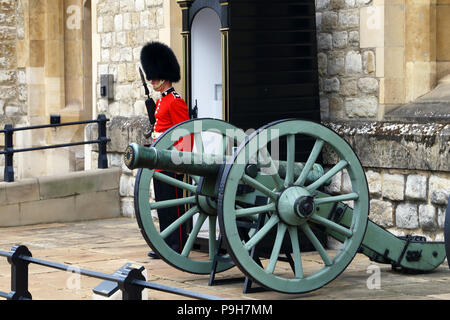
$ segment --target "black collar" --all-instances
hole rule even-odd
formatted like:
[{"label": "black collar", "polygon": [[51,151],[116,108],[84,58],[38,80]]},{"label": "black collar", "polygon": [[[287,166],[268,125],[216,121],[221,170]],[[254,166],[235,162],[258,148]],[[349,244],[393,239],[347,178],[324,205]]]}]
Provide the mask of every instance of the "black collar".
[{"label": "black collar", "polygon": [[175,91],[175,90],[172,86],[171,88],[162,93],[162,97],[164,97],[168,95],[170,93]]}]

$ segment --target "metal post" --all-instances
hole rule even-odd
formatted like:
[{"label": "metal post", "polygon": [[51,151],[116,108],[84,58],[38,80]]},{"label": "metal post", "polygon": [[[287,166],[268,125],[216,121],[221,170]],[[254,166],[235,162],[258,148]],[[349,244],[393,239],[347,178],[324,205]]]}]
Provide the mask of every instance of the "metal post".
[{"label": "metal post", "polygon": [[26,256],[31,257],[32,255],[26,246],[21,245],[17,245],[12,247],[10,251],[10,255],[7,259],[11,266],[11,300],[33,299],[28,289],[28,268],[29,262],[22,259],[20,256]]},{"label": "metal post", "polygon": [[14,154],[13,149],[13,126],[9,124],[6,124],[4,128],[5,130],[5,142],[4,149],[6,153],[5,154],[4,182],[14,182],[14,178],[13,157]]},{"label": "metal post", "polygon": [[122,300],[142,300],[142,292],[144,287],[134,284],[132,280],[138,280],[145,281],[145,278],[139,270],[135,268],[128,267],[124,270],[120,270],[116,273],[122,280],[118,282],[119,288],[122,292]]},{"label": "metal post", "polygon": [[97,119],[98,121],[98,139],[99,141],[98,146],[99,150],[98,163],[98,168],[108,168],[107,152],[106,147],[108,140],[106,134],[106,125],[107,119],[105,115],[103,114],[99,114]]}]

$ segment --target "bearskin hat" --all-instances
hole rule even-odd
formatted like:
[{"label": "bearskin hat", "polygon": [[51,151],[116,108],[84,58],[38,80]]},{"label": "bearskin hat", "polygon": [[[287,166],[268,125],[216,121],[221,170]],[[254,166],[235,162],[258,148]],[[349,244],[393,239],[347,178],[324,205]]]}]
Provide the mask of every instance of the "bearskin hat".
[{"label": "bearskin hat", "polygon": [[149,42],[142,48],[140,57],[142,66],[146,75],[147,80],[157,79],[160,80],[165,80],[173,82],[178,82],[180,79],[180,67],[174,52],[165,44],[158,42]]}]

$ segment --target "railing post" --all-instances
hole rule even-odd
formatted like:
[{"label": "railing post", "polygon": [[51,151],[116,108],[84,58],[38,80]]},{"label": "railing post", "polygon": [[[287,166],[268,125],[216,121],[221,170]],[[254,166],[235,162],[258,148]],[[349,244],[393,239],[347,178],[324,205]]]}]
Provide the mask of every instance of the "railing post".
[{"label": "railing post", "polygon": [[28,268],[29,262],[22,259],[20,256],[26,256],[31,257],[32,255],[26,246],[21,245],[17,245],[12,247],[10,251],[10,255],[7,259],[11,266],[11,300],[32,299],[32,297],[28,289]]},{"label": "railing post", "polygon": [[9,124],[6,124],[4,128],[5,130],[5,143],[4,147],[5,155],[4,181],[7,182],[14,182],[14,178],[13,157],[14,154],[13,149],[13,126]]},{"label": "railing post", "polygon": [[98,123],[98,139],[99,141],[98,146],[99,150],[98,163],[98,168],[108,168],[107,151],[106,145],[107,145],[108,140],[106,134],[106,125],[107,119],[105,115],[103,114],[99,114],[97,119]]},{"label": "railing post", "polygon": [[120,270],[116,273],[122,280],[118,282],[119,288],[122,292],[122,300],[142,300],[142,292],[144,289],[144,287],[138,285],[132,284],[133,280],[140,280],[145,281],[146,279],[139,270],[135,268],[128,267],[124,270]]}]

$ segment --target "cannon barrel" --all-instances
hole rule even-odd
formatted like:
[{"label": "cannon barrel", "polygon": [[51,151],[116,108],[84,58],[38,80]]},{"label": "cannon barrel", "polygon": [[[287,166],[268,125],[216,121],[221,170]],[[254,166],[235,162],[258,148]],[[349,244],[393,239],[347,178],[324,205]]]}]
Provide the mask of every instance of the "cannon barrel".
[{"label": "cannon barrel", "polygon": [[[146,147],[132,142],[127,148],[124,155],[124,161],[126,166],[131,170],[139,168],[155,169],[159,170],[175,172],[201,176],[217,176],[223,163],[232,162],[232,157],[220,155],[189,152],[185,152],[174,150],[168,150],[158,149],[154,147]],[[319,164],[315,163],[307,176],[306,183],[311,183],[323,176],[324,172],[323,167]],[[286,161],[272,160],[281,178],[285,179],[286,169]],[[294,164],[294,179],[300,176],[301,171],[303,170],[304,164],[298,162]],[[332,181],[329,181],[325,184],[328,184]]]}]

